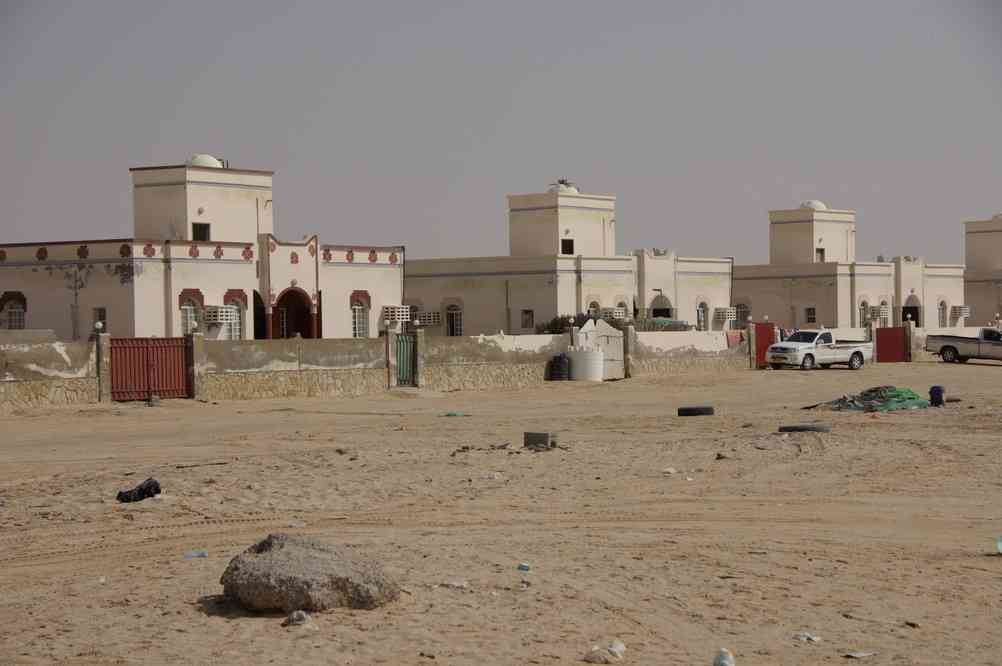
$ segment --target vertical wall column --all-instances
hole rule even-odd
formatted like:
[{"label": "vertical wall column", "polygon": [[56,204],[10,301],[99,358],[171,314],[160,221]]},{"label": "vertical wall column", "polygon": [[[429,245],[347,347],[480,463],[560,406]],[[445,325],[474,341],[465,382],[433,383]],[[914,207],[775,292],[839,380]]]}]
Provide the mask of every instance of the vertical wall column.
[{"label": "vertical wall column", "polygon": [[202,376],[206,362],[205,336],[201,333],[194,333],[186,336],[188,369],[187,367],[191,396],[192,399],[201,399],[202,395]]},{"label": "vertical wall column", "polygon": [[427,335],[424,329],[419,328],[416,332],[415,352],[415,386],[421,388],[424,384],[424,357],[426,350],[426,341]]},{"label": "vertical wall column", "polygon": [[395,388],[398,384],[398,370],[397,347],[397,333],[393,331],[387,330],[384,337],[386,342],[386,351],[387,383],[389,389]]},{"label": "vertical wall column", "polygon": [[111,357],[110,334],[106,333],[101,333],[96,336],[95,342],[96,346],[96,371],[98,382],[98,402],[111,402]]},{"label": "vertical wall column", "polygon": [[266,307],[265,312],[266,331],[265,335],[266,339],[274,339],[274,315],[272,307]]},{"label": "vertical wall column", "polygon": [[636,346],[637,340],[635,326],[631,324],[624,328],[623,344],[624,372],[624,378],[632,378],[632,360],[633,352]]}]

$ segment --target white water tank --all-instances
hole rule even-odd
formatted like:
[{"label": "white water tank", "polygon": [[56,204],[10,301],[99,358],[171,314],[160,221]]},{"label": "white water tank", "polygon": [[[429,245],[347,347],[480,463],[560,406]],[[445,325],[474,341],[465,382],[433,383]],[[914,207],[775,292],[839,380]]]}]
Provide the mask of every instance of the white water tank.
[{"label": "white water tank", "polygon": [[572,349],[566,352],[570,362],[570,379],[576,381],[603,381],[604,375],[604,352],[600,350]]}]

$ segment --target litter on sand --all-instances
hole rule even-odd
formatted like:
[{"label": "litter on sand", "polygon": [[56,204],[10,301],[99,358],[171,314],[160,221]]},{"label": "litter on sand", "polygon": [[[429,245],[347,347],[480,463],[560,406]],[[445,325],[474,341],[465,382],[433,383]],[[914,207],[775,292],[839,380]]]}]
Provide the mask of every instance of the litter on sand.
[{"label": "litter on sand", "polygon": [[148,478],[131,490],[123,491],[119,491],[116,497],[119,502],[135,502],[159,495],[162,491],[159,482],[152,478]]},{"label": "litter on sand", "polygon": [[845,653],[844,657],[854,659],[863,659],[869,657],[874,656],[878,654],[877,652],[867,651],[854,651]]},{"label": "litter on sand", "polygon": [[891,386],[880,386],[867,389],[858,394],[845,395],[835,400],[814,404],[802,409],[812,409],[821,407],[836,411],[886,412],[911,409],[924,409],[930,406],[929,400],[925,399],[910,389]]},{"label": "litter on sand", "polygon": [[467,417],[471,415],[458,411],[450,411],[443,414],[442,416],[447,417]]}]

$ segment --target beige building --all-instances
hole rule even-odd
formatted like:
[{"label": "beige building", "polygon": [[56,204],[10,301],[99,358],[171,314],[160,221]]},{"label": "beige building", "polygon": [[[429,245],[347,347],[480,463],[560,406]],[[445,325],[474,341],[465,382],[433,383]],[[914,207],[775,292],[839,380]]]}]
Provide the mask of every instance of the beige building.
[{"label": "beige building", "polygon": [[1002,214],[998,214],[990,219],[965,222],[965,252],[966,262],[965,285],[966,304],[968,307],[972,325],[984,325],[997,321],[1002,310]]},{"label": "beige building", "polygon": [[272,186],[273,172],[236,169],[208,155],[197,155],[184,165],[132,168],[135,238],[0,245],[0,328],[53,329],[62,340],[86,337],[98,321],[113,337],[171,337],[198,330],[210,338],[246,339],[276,337],[372,337],[380,334],[383,306],[399,306],[402,300],[404,253],[402,247],[321,244],[316,236],[293,242],[283,242],[275,236]]},{"label": "beige building", "polygon": [[920,257],[901,256],[890,261],[860,262],[856,260],[856,211],[830,209],[823,202],[812,200],[795,209],[770,211],[770,263],[763,265],[739,265],[734,267],[734,302],[739,320],[767,318],[784,327],[805,327],[822,325],[834,328],[866,327],[873,320],[884,326],[895,325],[911,319],[919,327],[940,328],[965,326],[963,265],[930,264]]},{"label": "beige building", "polygon": [[[730,259],[686,259],[662,250],[643,250],[627,255],[617,255],[615,201],[614,196],[586,194],[567,181],[560,181],[543,193],[508,196],[509,256],[409,260],[406,272],[406,300],[416,319],[431,332],[447,335],[468,335],[534,332],[536,326],[559,316],[593,313],[625,318],[641,313],[678,318],[712,327],[717,308],[726,309],[730,301]],[[727,327],[726,311],[715,324],[717,328]]]}]

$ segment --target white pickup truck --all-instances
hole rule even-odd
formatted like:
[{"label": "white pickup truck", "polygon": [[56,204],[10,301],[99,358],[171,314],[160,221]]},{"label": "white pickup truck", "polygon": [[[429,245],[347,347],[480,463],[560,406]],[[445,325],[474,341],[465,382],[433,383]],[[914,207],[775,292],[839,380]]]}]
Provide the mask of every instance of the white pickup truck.
[{"label": "white pickup truck", "polygon": [[846,342],[834,340],[832,332],[828,330],[802,330],[795,333],[785,340],[769,346],[766,356],[767,361],[773,369],[779,369],[785,366],[796,366],[806,370],[811,370],[817,367],[826,368],[836,364],[848,365],[852,370],[857,370],[873,358],[873,344],[868,342]]},{"label": "white pickup truck", "polygon": [[1002,332],[995,328],[981,328],[977,337],[968,337],[944,335],[927,335],[925,350],[939,355],[944,362],[955,363],[963,363],[970,359],[983,359],[1002,360]]}]

